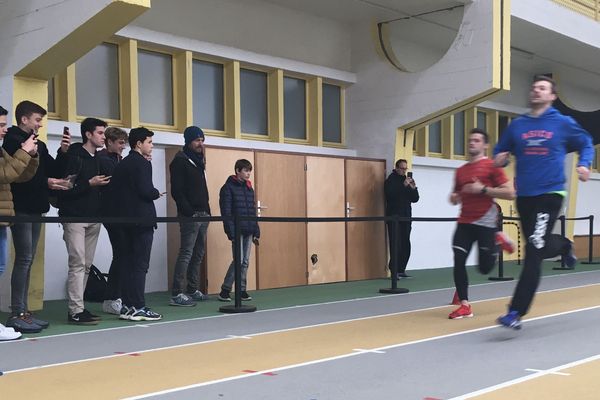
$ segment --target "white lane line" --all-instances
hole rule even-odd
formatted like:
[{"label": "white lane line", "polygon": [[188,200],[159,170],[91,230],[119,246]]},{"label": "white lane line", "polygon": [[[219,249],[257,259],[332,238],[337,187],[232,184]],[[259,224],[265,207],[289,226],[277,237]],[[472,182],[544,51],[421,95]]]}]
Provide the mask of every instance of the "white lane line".
[{"label": "white lane line", "polygon": [[[454,288],[447,287],[422,291],[417,291],[404,294],[392,294],[343,300],[285,307],[262,310],[258,310],[252,314],[275,312],[293,309],[315,307],[361,301],[380,300],[393,297],[401,296],[405,297],[450,290],[454,290]],[[17,342],[11,341],[0,341],[0,346],[21,342],[34,339],[41,340],[70,336],[92,334],[124,329],[129,329],[138,326],[131,324],[124,326],[97,329],[86,331],[59,334],[22,339]],[[149,327],[171,324],[178,324],[217,318],[234,317],[242,317],[248,314],[243,313],[239,314],[223,314],[170,321],[153,322]],[[545,293],[596,286],[600,285],[600,282],[540,291],[536,293]],[[543,279],[552,278],[567,277],[582,274],[596,273],[599,271],[582,271],[580,272],[573,272],[566,274],[560,274],[544,276]],[[510,284],[510,282],[491,282],[472,285],[471,287],[495,285],[503,285]],[[510,295],[480,300],[470,302],[474,303],[497,300],[510,297]],[[446,304],[441,306],[424,309],[417,309],[407,310],[403,312],[410,312],[443,308],[449,306]],[[377,316],[387,316],[390,314],[383,314]]]},{"label": "white lane line", "polygon": [[360,353],[370,353],[383,354],[387,353],[385,351],[381,351],[372,349],[373,350],[363,349],[351,349],[355,352]]},{"label": "white lane line", "polygon": [[561,370],[571,368],[580,365],[598,360],[600,360],[600,354],[582,359],[555,367],[551,369],[540,371],[523,377],[508,381],[486,388],[449,399],[447,400],[465,400],[495,391],[511,386],[538,378],[546,375],[553,374]]},{"label": "white lane line", "polygon": [[[572,374],[567,373],[555,372],[549,372],[549,374],[556,375],[566,376],[570,376]],[[532,372],[545,372],[548,370],[543,370],[527,368],[525,371]]]},{"label": "white lane line", "polygon": [[235,339],[253,339],[249,336],[245,336],[231,335],[227,335],[228,338]]},{"label": "white lane line", "polygon": [[[365,352],[355,351],[361,349],[354,349],[354,352],[316,360],[274,368],[249,374],[239,375],[229,377],[216,380],[198,383],[181,387],[169,389],[126,398],[122,400],[133,400],[144,399],[149,397],[163,395],[220,383],[243,379],[268,372],[273,372],[286,370],[333,361],[365,354]],[[478,332],[496,328],[503,329],[497,325],[480,328],[422,339],[385,346],[368,351],[368,353],[375,352],[383,352],[390,349],[405,347],[417,344]],[[595,306],[582,309],[565,312],[529,319],[528,321],[541,319],[600,308],[600,306]],[[559,367],[532,375],[544,375],[562,369],[567,368],[571,365],[567,364],[567,366]],[[447,400],[456,400],[463,399],[461,398]],[[600,357],[600,355],[591,358],[590,361],[595,357]]]}]

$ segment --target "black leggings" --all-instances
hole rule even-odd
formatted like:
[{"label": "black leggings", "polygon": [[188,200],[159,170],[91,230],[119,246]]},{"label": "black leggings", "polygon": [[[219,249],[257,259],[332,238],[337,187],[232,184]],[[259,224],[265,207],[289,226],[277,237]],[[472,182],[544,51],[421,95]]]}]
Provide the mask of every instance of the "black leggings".
[{"label": "black leggings", "polygon": [[543,259],[555,257],[559,255],[566,255],[571,249],[571,243],[567,238],[551,233],[561,207],[563,199],[561,195],[553,193],[536,196],[517,198],[517,206],[521,221],[522,230],[525,238],[527,238],[525,253],[524,265],[509,309],[516,311],[521,315],[525,315],[529,309],[540,281],[541,273],[541,266]]},{"label": "black leggings", "polygon": [[466,270],[466,262],[472,246],[476,240],[478,244],[478,270],[483,274],[490,273],[496,263],[498,256],[498,247],[495,242],[495,234],[498,229],[471,224],[458,223],[455,231],[452,245],[454,256],[454,266],[453,273],[456,290],[460,300],[468,300],[468,276]]}]

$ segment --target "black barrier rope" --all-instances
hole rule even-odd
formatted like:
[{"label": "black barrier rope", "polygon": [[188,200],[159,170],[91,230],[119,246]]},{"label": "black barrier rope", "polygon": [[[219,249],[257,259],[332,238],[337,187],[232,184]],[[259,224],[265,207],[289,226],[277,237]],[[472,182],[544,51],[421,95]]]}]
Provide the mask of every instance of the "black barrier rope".
[{"label": "black barrier rope", "polygon": [[[234,248],[239,250],[234,252],[235,290],[235,301],[234,305],[220,307],[220,311],[226,313],[254,312],[257,307],[241,305],[241,272],[242,246],[240,224],[243,221],[270,222],[300,222],[304,223],[317,222],[391,222],[396,235],[393,245],[398,246],[400,222],[456,222],[458,218],[442,217],[401,217],[395,216],[373,217],[273,217],[239,216],[158,217],[151,218],[131,217],[63,217],[35,216],[0,216],[0,222],[11,223],[92,223],[115,224],[134,224],[153,225],[159,223],[204,222],[229,221],[234,220],[235,233]],[[565,236],[565,220],[590,220],[590,237],[589,264],[593,259],[593,227],[594,215],[588,217],[568,218],[561,216],[561,234]],[[397,287],[397,256],[392,263],[391,288],[380,289],[380,293],[407,293],[409,289]],[[503,277],[503,257],[501,251],[499,257],[499,277],[490,277],[491,280],[510,280],[514,278]],[[512,217],[504,217],[500,214],[500,222],[505,224],[504,220],[520,221],[520,218]],[[564,259],[562,263],[564,268]]]}]

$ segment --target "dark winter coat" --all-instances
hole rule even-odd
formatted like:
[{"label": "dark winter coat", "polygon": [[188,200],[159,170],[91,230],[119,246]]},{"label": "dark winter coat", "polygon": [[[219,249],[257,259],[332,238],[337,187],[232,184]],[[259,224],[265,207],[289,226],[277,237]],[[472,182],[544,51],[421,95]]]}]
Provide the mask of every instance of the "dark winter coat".
[{"label": "dark winter coat", "polygon": [[418,188],[413,189],[409,186],[405,186],[404,183],[406,176],[400,175],[394,170],[388,177],[385,182],[384,187],[386,206],[386,215],[388,216],[397,215],[403,217],[412,217],[412,209],[411,204],[418,202],[419,198]]},{"label": "dark winter coat", "polygon": [[[220,191],[219,203],[222,216],[256,216],[255,198],[253,189],[250,181],[241,181],[234,175],[229,177],[222,187]],[[242,235],[252,235],[258,239],[260,236],[260,230],[257,221],[241,221],[240,227]],[[224,222],[224,229],[229,240],[233,240],[235,233],[233,220],[225,221]]]},{"label": "dark winter coat", "polygon": [[[51,191],[48,187],[47,179],[50,177],[58,178],[60,168],[57,161],[53,157],[49,155],[47,147],[45,143],[38,139],[38,150],[39,164],[34,176],[29,181],[20,183],[12,183],[11,188],[14,206],[15,211],[32,214],[41,214],[46,213],[49,209],[49,196]],[[2,146],[10,156],[14,157],[16,151],[21,149],[21,144],[27,140],[31,135],[16,126],[11,126],[8,131],[3,141]]]},{"label": "dark winter coat", "polygon": [[[100,164],[100,168],[104,175],[108,176],[112,176],[117,165],[122,159],[122,157],[120,154],[109,152],[105,149],[97,152],[96,155]],[[110,208],[109,199],[111,182],[105,186],[100,187],[101,195],[100,216],[107,216],[111,213]]]},{"label": "dark winter coat", "polygon": [[91,217],[100,215],[101,195],[101,186],[90,186],[89,180],[95,176],[107,174],[102,170],[100,161],[98,155],[92,155],[83,147],[82,143],[73,143],[67,152],[64,170],[61,175],[65,177],[71,175],[75,175],[73,189],[58,192],[58,207],[60,216],[86,216]]},{"label": "dark winter coat", "polygon": [[176,154],[169,167],[170,171],[171,194],[176,203],[179,215],[190,217],[196,212],[205,212],[210,215],[209,197],[204,168],[195,164],[182,150]]},{"label": "dark winter coat", "polygon": [[[160,197],[159,191],[153,186],[152,177],[152,164],[139,153],[132,150],[116,167],[113,173],[109,186],[107,203],[108,201],[109,216],[122,217],[129,217],[156,218],[156,212],[154,201]],[[155,226],[155,222],[143,223],[135,224],[138,226]]]}]

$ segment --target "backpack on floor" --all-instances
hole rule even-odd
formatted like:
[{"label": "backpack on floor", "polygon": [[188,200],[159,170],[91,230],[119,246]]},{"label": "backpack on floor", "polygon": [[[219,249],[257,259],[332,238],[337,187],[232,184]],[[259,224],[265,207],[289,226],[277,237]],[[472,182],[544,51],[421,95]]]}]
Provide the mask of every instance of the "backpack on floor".
[{"label": "backpack on floor", "polygon": [[87,282],[84,294],[84,300],[91,302],[102,302],[105,300],[105,296],[107,289],[108,284],[106,274],[102,273],[98,268],[93,265],[91,265]]}]

